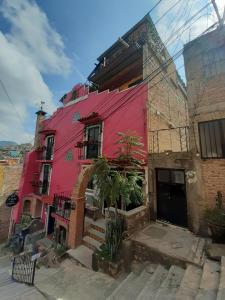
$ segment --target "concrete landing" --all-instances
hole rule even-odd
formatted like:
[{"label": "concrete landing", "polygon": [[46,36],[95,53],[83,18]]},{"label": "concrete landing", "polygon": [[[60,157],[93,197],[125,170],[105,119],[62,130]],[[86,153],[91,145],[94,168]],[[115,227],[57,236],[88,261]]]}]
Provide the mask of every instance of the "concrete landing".
[{"label": "concrete landing", "polygon": [[132,239],[135,242],[137,257],[139,252],[141,257],[141,252],[149,252],[148,260],[153,261],[164,264],[164,263],[180,265],[185,266],[186,263],[192,263],[195,265],[202,266],[204,262],[204,251],[206,240],[202,238],[196,236],[186,229],[161,223],[152,223],[147,227],[137,233]]},{"label": "concrete landing", "polygon": [[70,258],[71,257],[81,264],[81,265],[90,269],[92,269],[92,257],[93,251],[87,247],[82,245],[75,249],[71,249],[66,252],[69,254]]}]

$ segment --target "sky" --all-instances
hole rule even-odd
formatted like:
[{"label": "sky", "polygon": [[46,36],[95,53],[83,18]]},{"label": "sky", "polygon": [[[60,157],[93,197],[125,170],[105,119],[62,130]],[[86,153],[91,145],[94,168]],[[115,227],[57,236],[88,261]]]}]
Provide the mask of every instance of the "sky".
[{"label": "sky", "polygon": [[[38,109],[41,101],[45,102],[44,109],[48,114],[52,114],[59,104],[59,99],[77,83],[84,82],[94,67],[97,57],[102,53],[144,16],[159,0],[116,0],[112,1],[98,0],[0,0],[0,140],[11,140],[19,143],[32,142],[35,127],[36,117],[35,113]],[[211,6],[203,11],[193,20],[194,24],[188,23],[187,27],[191,25],[189,30],[176,32],[189,18],[210,1],[206,0],[164,0],[152,11],[151,16],[155,23],[161,17],[173,6],[175,7],[159,21],[156,26],[162,39],[167,45],[172,55],[181,49],[183,45],[197,36],[216,21],[215,13]],[[181,74],[185,81],[182,57],[175,62]],[[221,15],[225,4],[225,0],[217,0]]]}]

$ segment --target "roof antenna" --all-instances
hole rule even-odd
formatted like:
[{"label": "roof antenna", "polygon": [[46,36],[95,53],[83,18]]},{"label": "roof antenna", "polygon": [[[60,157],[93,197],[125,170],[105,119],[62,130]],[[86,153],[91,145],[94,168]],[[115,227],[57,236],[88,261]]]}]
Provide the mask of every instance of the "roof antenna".
[{"label": "roof antenna", "polygon": [[223,26],[223,21],[225,21],[221,18],[216,2],[216,0],[211,0],[215,11],[219,22],[219,25],[220,27]]}]

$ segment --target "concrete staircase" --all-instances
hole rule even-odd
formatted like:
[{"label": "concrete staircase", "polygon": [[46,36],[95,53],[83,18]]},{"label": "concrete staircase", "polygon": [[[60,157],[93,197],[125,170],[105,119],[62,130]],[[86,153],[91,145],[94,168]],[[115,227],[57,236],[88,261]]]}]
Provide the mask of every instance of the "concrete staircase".
[{"label": "concrete staircase", "polygon": [[189,264],[186,269],[173,265],[169,269],[161,265],[152,265],[146,267],[140,274],[131,273],[117,286],[107,298],[107,300],[123,300],[127,299],[132,300],[187,300],[225,300],[225,259],[223,256],[221,263],[206,259],[202,268],[193,264]]},{"label": "concrete staircase", "polygon": [[82,245],[78,247],[75,249],[71,249],[67,251],[70,257],[74,259],[82,266],[92,269],[92,256],[93,252],[97,249],[100,249],[100,247],[105,241],[105,221],[104,219],[100,219],[94,222],[91,218],[85,217],[85,234],[82,241]]}]

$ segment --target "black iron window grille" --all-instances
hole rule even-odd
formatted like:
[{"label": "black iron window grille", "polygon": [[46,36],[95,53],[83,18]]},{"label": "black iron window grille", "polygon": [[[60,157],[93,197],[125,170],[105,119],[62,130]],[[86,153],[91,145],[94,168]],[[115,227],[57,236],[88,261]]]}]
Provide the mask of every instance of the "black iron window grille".
[{"label": "black iron window grille", "polygon": [[99,125],[95,125],[93,126],[88,126],[86,129],[86,140],[85,151],[85,155],[86,159],[91,159],[96,158],[100,155],[101,143],[100,144],[101,138],[101,126]]},{"label": "black iron window grille", "polygon": [[221,120],[216,120],[204,122],[199,123],[199,134],[200,138],[201,154],[202,158],[225,158],[225,119],[219,119]]},{"label": "black iron window grille", "polygon": [[59,194],[55,194],[54,196],[53,205],[55,209],[55,214],[56,214],[64,218],[65,219],[69,220],[70,219],[71,207],[71,198],[63,193]]},{"label": "black iron window grille", "polygon": [[53,152],[54,140],[54,136],[48,136],[46,139],[46,143],[45,158],[47,160],[52,160],[53,158]]},{"label": "black iron window grille", "polygon": [[43,165],[43,177],[40,188],[40,193],[44,195],[48,194],[49,186],[49,180],[50,176],[51,166],[47,164]]}]

